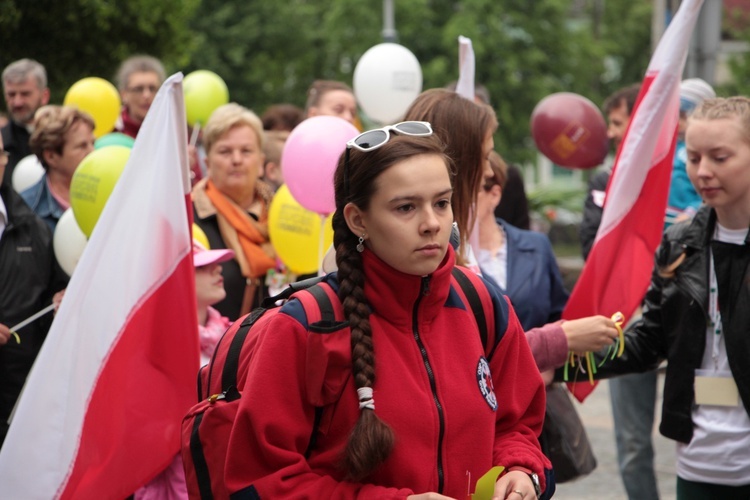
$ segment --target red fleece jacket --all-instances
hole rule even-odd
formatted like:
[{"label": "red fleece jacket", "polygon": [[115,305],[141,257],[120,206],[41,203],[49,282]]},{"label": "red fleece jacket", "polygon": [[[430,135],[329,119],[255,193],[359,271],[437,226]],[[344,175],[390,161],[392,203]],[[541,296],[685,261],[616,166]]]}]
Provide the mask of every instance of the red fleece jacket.
[{"label": "red fleece jacket", "polygon": [[[375,357],[374,401],[377,415],[391,426],[396,436],[396,447],[383,465],[363,483],[346,482],[339,466],[343,450],[360,412],[351,370],[350,336],[348,327],[325,333],[309,332],[300,304],[291,300],[276,314],[266,315],[252,332],[257,343],[230,440],[225,477],[229,491],[267,498],[404,498],[410,494],[437,491],[454,498],[465,498],[470,476],[472,484],[494,465],[523,466],[538,473],[544,490],[545,470],[551,467],[537,443],[545,412],[545,389],[517,317],[504,297],[493,295],[494,315],[499,343],[489,361],[490,374],[482,372],[484,349],[474,321],[451,286],[450,277],[455,258],[451,250],[435,273],[425,278],[398,273],[367,250],[363,253]],[[316,444],[308,460],[303,457],[312,433],[316,406],[323,406]],[[494,394],[481,390],[489,385]]]}]

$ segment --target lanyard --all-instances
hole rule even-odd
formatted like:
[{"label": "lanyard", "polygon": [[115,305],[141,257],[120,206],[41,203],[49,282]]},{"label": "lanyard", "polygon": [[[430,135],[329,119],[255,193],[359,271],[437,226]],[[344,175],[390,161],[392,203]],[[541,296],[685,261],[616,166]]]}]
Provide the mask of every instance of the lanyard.
[{"label": "lanyard", "polygon": [[714,370],[718,370],[718,361],[721,337],[723,332],[723,327],[719,304],[718,284],[714,266],[714,259],[713,252],[710,250],[709,283],[709,297],[708,310],[710,321],[711,330],[712,348],[711,357],[714,364]]}]

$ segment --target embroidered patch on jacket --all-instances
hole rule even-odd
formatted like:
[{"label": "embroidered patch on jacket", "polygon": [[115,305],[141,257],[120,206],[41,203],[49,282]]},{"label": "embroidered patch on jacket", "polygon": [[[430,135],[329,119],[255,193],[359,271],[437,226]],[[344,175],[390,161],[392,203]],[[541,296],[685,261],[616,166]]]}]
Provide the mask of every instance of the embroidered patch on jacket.
[{"label": "embroidered patch on jacket", "polygon": [[481,393],[487,403],[493,411],[496,411],[498,406],[489,365],[487,360],[483,355],[479,360],[477,367],[476,373],[478,385]]}]

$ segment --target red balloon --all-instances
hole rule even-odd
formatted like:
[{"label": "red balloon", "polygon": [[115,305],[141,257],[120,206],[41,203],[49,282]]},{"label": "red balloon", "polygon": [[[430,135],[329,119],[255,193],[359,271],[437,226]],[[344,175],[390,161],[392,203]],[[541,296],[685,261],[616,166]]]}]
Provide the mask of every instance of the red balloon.
[{"label": "red balloon", "polygon": [[600,165],[608,153],[607,127],[603,116],[597,107],[588,99],[577,94],[564,92],[549,95],[540,101],[534,109],[531,116],[531,130],[532,136],[539,150],[554,163],[564,167],[586,169]]}]

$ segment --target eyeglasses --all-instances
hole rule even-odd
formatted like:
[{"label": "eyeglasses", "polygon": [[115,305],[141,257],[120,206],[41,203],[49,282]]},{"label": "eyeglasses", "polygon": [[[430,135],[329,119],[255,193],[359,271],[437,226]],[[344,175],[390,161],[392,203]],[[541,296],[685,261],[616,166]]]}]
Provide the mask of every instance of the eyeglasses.
[{"label": "eyeglasses", "polygon": [[152,94],[156,93],[159,87],[154,85],[139,85],[139,86],[127,88],[126,90],[131,93],[136,94],[143,94],[147,90]]},{"label": "eyeglasses", "polygon": [[382,146],[388,142],[390,138],[390,131],[393,130],[401,134],[411,136],[429,136],[433,134],[430,122],[416,121],[405,121],[397,124],[388,126],[382,128],[364,132],[346,143],[347,149],[355,148],[363,152],[368,152],[376,149]]},{"label": "eyeglasses", "polygon": [[344,187],[345,193],[349,193],[349,153],[351,148],[355,148],[363,152],[367,152],[375,150],[387,143],[390,138],[390,129],[400,134],[411,136],[429,136],[434,134],[430,123],[421,121],[406,121],[385,127],[364,132],[347,142],[346,146],[344,164]]},{"label": "eyeglasses", "polygon": [[9,160],[9,152],[4,150],[0,150],[0,167],[5,167],[7,164]]}]

